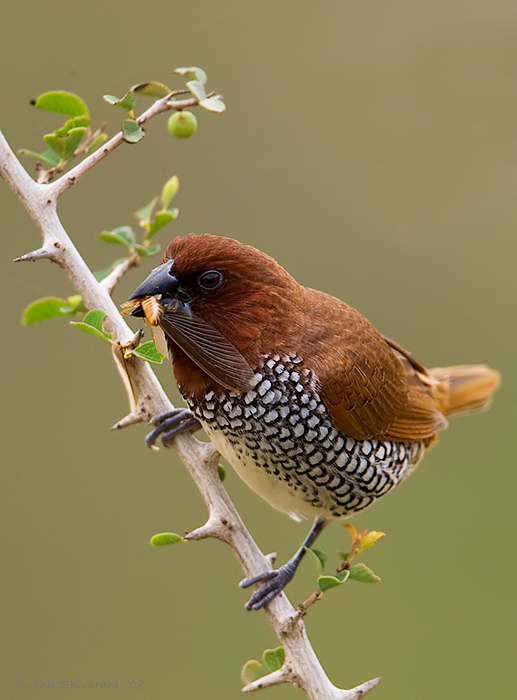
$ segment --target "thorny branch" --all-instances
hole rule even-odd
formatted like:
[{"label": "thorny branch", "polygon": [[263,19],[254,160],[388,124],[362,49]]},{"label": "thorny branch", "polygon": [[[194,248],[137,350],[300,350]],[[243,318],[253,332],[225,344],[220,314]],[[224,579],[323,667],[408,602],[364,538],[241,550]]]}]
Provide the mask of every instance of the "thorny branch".
[{"label": "thorny branch", "polygon": [[[17,159],[0,130],[0,174],[23,204],[42,234],[43,247],[20,257],[17,261],[31,261],[47,258],[57,263],[65,272],[82,298],[87,309],[100,309],[106,312],[106,327],[113,335],[122,351],[113,350],[117,367],[123,378],[130,401],[130,413],[113,427],[120,427],[145,420],[161,412],[173,409],[171,404],[148,364],[133,356],[126,358],[122,350],[138,340],[122,318],[110,295],[118,279],[116,275],[108,282],[98,283],[70,239],[57,214],[58,197],[95,165],[123,142],[121,131],[99,149],[51,184],[39,184],[30,177]],[[192,436],[186,434],[177,436],[174,446],[204,498],[209,512],[207,523],[187,535],[188,541],[213,537],[228,543],[239,561],[246,577],[254,577],[270,567],[270,563],[253,540],[221,483],[217,470],[219,456],[212,444],[201,442]],[[297,613],[283,592],[266,606],[265,613],[285,650],[285,661],[282,668],[245,686],[242,692],[249,692],[282,683],[291,683],[303,690],[311,700],[359,700],[377,685],[380,679],[373,679],[349,690],[339,689],[330,682],[308,639],[301,613]],[[198,104],[193,98],[171,103],[168,96],[157,101],[137,119],[141,125],[157,114],[170,109],[181,109]]]}]

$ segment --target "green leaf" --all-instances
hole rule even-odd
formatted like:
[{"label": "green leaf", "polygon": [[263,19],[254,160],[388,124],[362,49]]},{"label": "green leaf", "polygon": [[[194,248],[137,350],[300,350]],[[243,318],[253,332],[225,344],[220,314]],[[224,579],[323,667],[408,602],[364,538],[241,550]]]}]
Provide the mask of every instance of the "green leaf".
[{"label": "green leaf", "polygon": [[42,109],[65,115],[69,117],[84,116],[89,116],[88,108],[82,99],[76,95],[72,93],[64,91],[57,91],[55,92],[50,92],[40,95],[34,102],[35,106]]},{"label": "green leaf", "polygon": [[178,216],[179,210],[175,208],[171,210],[161,211],[157,212],[151,224],[150,229],[147,235],[146,234],[146,239],[150,240],[160,229],[168,223],[173,220]]},{"label": "green leaf", "polygon": [[83,322],[103,332],[103,321],[106,316],[106,312],[99,309],[94,309],[86,313],[83,319]]},{"label": "green leaf", "polygon": [[150,81],[133,86],[129,92],[132,92],[145,95],[159,98],[163,98],[171,93],[171,89],[165,85],[161,83],[153,81]]},{"label": "green leaf", "polygon": [[358,563],[350,567],[350,579],[351,579],[363,582],[377,582],[382,579],[374,573],[366,564],[362,563]]},{"label": "green leaf", "polygon": [[72,157],[82,140],[86,131],[85,127],[72,128],[66,135],[61,136],[56,133],[47,134],[43,137],[46,142],[61,158],[61,160],[66,161]]},{"label": "green leaf", "polygon": [[18,153],[22,155],[26,155],[34,158],[41,162],[42,164],[51,168],[59,164],[61,160],[59,156],[55,152],[53,149],[49,148],[43,153],[38,153],[34,151],[27,149],[19,149]]},{"label": "green leaf", "polygon": [[119,106],[125,109],[130,112],[132,112],[134,105],[136,101],[136,95],[130,91],[121,98],[111,95],[104,95],[103,99],[110,104],[115,106]]},{"label": "green leaf", "polygon": [[334,587],[341,585],[344,582],[333,576],[320,576],[317,581],[319,588],[324,592]]},{"label": "green leaf", "polygon": [[350,553],[348,552],[340,552],[339,555],[343,560],[344,561],[346,561],[348,558]]},{"label": "green leaf", "polygon": [[207,81],[207,76],[204,70],[198,67],[182,67],[178,68],[173,71],[177,74],[183,75],[190,79],[197,80],[203,85],[205,85]]},{"label": "green leaf", "polygon": [[262,666],[259,661],[253,659],[249,659],[243,666],[241,670],[241,679],[244,684],[250,683],[260,678],[263,674]]},{"label": "green leaf", "polygon": [[90,120],[88,116],[80,116],[76,117],[73,117],[67,120],[62,128],[56,129],[54,133],[60,136],[65,136],[73,129],[79,127],[85,127],[89,126]]},{"label": "green leaf", "polygon": [[50,297],[42,298],[34,302],[25,308],[20,323],[25,326],[36,322],[58,317],[67,316],[76,313],[81,302],[81,296],[75,295],[67,299],[63,299],[55,297]]},{"label": "green leaf", "polygon": [[224,112],[226,110],[226,106],[224,102],[220,99],[215,97],[208,97],[210,98],[201,99],[199,102],[200,105],[206,109],[213,112],[220,113]]},{"label": "green leaf", "polygon": [[324,569],[326,563],[328,559],[328,555],[321,550],[304,546],[305,551],[310,554],[320,570]]},{"label": "green leaf", "polygon": [[206,98],[206,93],[203,85],[200,81],[196,80],[192,80],[187,82],[186,86],[195,97],[200,101],[205,100]]},{"label": "green leaf", "polygon": [[159,533],[155,535],[151,538],[150,543],[154,546],[162,546],[174,544],[181,541],[185,541],[185,538],[175,533],[167,532]]},{"label": "green leaf", "polygon": [[162,354],[156,350],[155,345],[153,341],[148,341],[142,344],[131,351],[131,354],[135,355],[148,362],[156,364],[160,364],[163,363],[164,358]]},{"label": "green leaf", "polygon": [[145,224],[149,224],[153,210],[158,201],[158,197],[155,197],[146,205],[136,212],[136,217],[138,218],[141,225]]},{"label": "green leaf", "polygon": [[344,569],[336,574],[336,577],[339,581],[344,582],[349,578],[350,574],[350,573],[348,569]]},{"label": "green leaf", "polygon": [[145,133],[136,120],[132,119],[127,119],[122,121],[122,131],[124,140],[129,143],[136,143],[144,137]]},{"label": "green leaf", "polygon": [[108,341],[109,342],[112,338],[112,334],[103,330],[103,321],[106,315],[104,311],[96,309],[88,312],[84,317],[82,322],[71,322],[71,324],[84,331]]},{"label": "green leaf", "polygon": [[107,102],[112,105],[118,105],[119,101],[119,98],[113,95],[105,94],[104,96],[103,94],[103,99]]},{"label": "green leaf", "polygon": [[281,646],[272,649],[267,649],[263,652],[262,659],[263,657],[263,662],[267,669],[271,672],[275,671],[281,668],[284,662],[285,658],[285,652],[283,647]]},{"label": "green leaf", "polygon": [[98,331],[98,330],[90,325],[83,322],[71,322],[71,325],[73,325],[79,329],[96,336],[109,342],[112,334],[110,334]]},{"label": "green leaf", "polygon": [[127,226],[119,227],[111,231],[104,231],[97,237],[103,241],[124,246],[130,249],[132,248],[135,242],[135,235],[131,227]]},{"label": "green leaf", "polygon": [[161,201],[162,207],[165,211],[172,200],[176,195],[179,187],[179,181],[178,177],[174,174],[165,184],[162,189],[161,196]]},{"label": "green leaf", "polygon": [[154,244],[150,246],[145,246],[138,244],[134,244],[134,250],[142,257],[150,257],[155,255],[159,252],[161,247],[160,244]]},{"label": "green leaf", "polygon": [[218,475],[221,482],[225,482],[224,481],[226,477],[226,472],[224,468],[222,466],[218,465]]}]

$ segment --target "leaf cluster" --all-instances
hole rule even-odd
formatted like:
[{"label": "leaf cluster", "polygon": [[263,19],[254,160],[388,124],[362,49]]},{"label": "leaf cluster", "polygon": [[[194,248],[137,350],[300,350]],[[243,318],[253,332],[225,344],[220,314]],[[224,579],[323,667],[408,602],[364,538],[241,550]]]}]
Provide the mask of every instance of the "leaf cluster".
[{"label": "leaf cluster", "polygon": [[253,682],[267,673],[271,673],[278,670],[283,666],[285,659],[285,650],[281,645],[275,648],[264,650],[262,654],[262,663],[255,659],[248,660],[243,666],[241,670],[241,680],[246,684]]},{"label": "leaf cluster", "polygon": [[[365,530],[359,533],[355,530],[354,526],[347,523],[345,526],[352,535],[352,544],[350,552],[341,553],[342,564],[339,566],[334,575],[320,575],[317,582],[319,587],[320,597],[322,593],[332,588],[340,586],[348,580],[354,580],[365,583],[371,583],[381,581],[380,577],[376,574],[364,563],[351,563],[358,554],[371,547],[385,535],[382,532]],[[321,570],[323,570],[328,558],[324,552],[311,548],[306,548],[306,551],[311,554],[314,559]]]},{"label": "leaf cluster", "polygon": [[93,153],[108,138],[102,127],[93,130],[90,125],[90,115],[86,103],[78,96],[70,92],[62,91],[56,91],[43,94],[31,102],[36,108],[66,116],[66,121],[54,131],[42,136],[47,148],[42,152],[38,152],[28,149],[20,149],[19,153],[36,159],[41,166],[45,166],[47,170],[45,181],[49,181],[53,175],[61,171],[76,155]]},{"label": "leaf cluster", "polygon": [[[126,249],[126,257],[116,259],[109,267],[94,273],[98,282],[104,280],[116,268],[127,263],[131,265],[136,264],[143,258],[156,255],[160,250],[160,244],[150,242],[160,230],[178,216],[179,210],[169,206],[179,190],[179,181],[176,174],[165,183],[159,196],[155,197],[146,205],[136,212],[136,217],[144,238],[138,242],[133,228],[129,226],[122,226],[109,231],[103,231],[98,237],[103,242],[120,246]],[[76,327],[112,343],[112,335],[102,330],[105,313],[99,310],[92,310],[87,313],[81,298],[78,294],[65,299],[57,297],[44,297],[33,302],[24,310],[21,320],[22,326],[45,320],[67,316],[78,316],[81,320],[71,323]],[[159,364],[164,361],[163,355],[157,351],[153,341],[149,341],[133,349],[125,350],[126,356],[133,354],[151,363]]]}]

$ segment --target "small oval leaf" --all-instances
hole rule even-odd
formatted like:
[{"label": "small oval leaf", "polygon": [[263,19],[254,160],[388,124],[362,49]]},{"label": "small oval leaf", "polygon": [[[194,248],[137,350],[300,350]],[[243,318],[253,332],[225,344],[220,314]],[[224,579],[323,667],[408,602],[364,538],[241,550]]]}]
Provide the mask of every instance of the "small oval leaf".
[{"label": "small oval leaf", "polygon": [[175,533],[167,532],[159,533],[155,535],[150,539],[150,543],[154,546],[162,546],[171,545],[185,540],[183,537]]},{"label": "small oval leaf", "polygon": [[341,585],[344,581],[340,581],[337,577],[333,576],[319,576],[317,582],[320,590],[324,592],[334,587]]},{"label": "small oval leaf", "polygon": [[85,127],[72,128],[66,135],[61,136],[56,133],[47,134],[43,137],[46,142],[60,157],[64,161],[69,160],[74,154],[81,142],[86,131]]},{"label": "small oval leaf", "polygon": [[144,226],[149,224],[153,210],[158,201],[158,197],[155,197],[146,205],[136,212],[136,216],[139,220],[140,225]]},{"label": "small oval leaf", "polygon": [[80,116],[76,117],[73,117],[67,120],[64,125],[60,128],[55,130],[55,133],[60,136],[66,136],[70,131],[72,129],[79,127],[87,127],[89,124],[89,117],[85,116]]},{"label": "small oval leaf", "polygon": [[161,83],[152,81],[136,85],[132,87],[130,92],[151,96],[159,98],[163,98],[171,93],[171,89],[165,85]]},{"label": "small oval leaf", "polygon": [[305,551],[310,554],[320,570],[323,570],[328,559],[328,555],[321,550],[313,548],[306,547],[304,546]]},{"label": "small oval leaf", "polygon": [[44,165],[48,167],[54,167],[59,164],[60,158],[53,149],[49,148],[43,153],[39,153],[28,149],[19,149],[18,153],[21,155],[26,155],[36,159]]},{"label": "small oval leaf", "polygon": [[136,120],[132,119],[127,119],[122,122],[122,131],[124,140],[129,143],[137,143],[144,137],[145,133]]},{"label": "small oval leaf", "polygon": [[86,313],[83,319],[83,322],[103,332],[103,321],[106,316],[106,312],[99,309],[94,309]]},{"label": "small oval leaf", "polygon": [[241,679],[244,684],[250,683],[258,679],[263,675],[263,668],[259,661],[253,659],[249,659],[243,666],[241,670]]},{"label": "small oval leaf", "polygon": [[222,113],[226,110],[226,106],[224,102],[220,99],[215,97],[211,97],[204,99],[200,100],[199,103],[202,107],[210,111],[218,113]]},{"label": "small oval leaf", "polygon": [[200,102],[206,99],[206,93],[203,85],[200,81],[196,80],[192,80],[187,82],[186,86],[190,91]]},{"label": "small oval leaf", "polygon": [[111,95],[105,94],[104,96],[103,94],[103,99],[108,103],[112,105],[117,105],[119,101],[119,98],[113,95]]},{"label": "small oval leaf", "polygon": [[284,663],[285,659],[285,652],[284,647],[280,646],[273,649],[266,649],[263,653],[263,662],[267,669],[271,672],[275,671],[280,669]]},{"label": "small oval leaf", "polygon": [[71,324],[86,332],[101,338],[110,342],[112,338],[112,334],[103,330],[103,322],[107,312],[97,309],[88,312],[84,317],[82,322],[71,322]]},{"label": "small oval leaf", "polygon": [[92,326],[86,323],[82,322],[71,322],[71,324],[81,330],[98,337],[109,342],[111,341],[112,334],[103,332]]},{"label": "small oval leaf", "polygon": [[162,211],[157,212],[151,224],[149,232],[146,236],[146,239],[150,240],[160,229],[168,223],[176,218],[179,212],[177,208],[172,210]]},{"label": "small oval leaf", "polygon": [[362,582],[377,582],[382,579],[372,571],[366,564],[362,563],[358,563],[350,567],[350,579],[356,580]]},{"label": "small oval leaf", "polygon": [[202,69],[198,67],[193,66],[191,67],[182,67],[175,69],[174,73],[186,76],[187,78],[199,81],[203,85],[205,85],[207,81],[207,77],[206,72]]},{"label": "small oval leaf", "polygon": [[72,304],[67,300],[55,297],[47,297],[37,300],[25,308],[22,317],[20,321],[22,325],[26,325],[45,320],[69,315],[74,313],[77,306]]},{"label": "small oval leaf", "polygon": [[131,227],[127,226],[122,227],[119,227],[111,231],[104,231],[98,236],[100,240],[124,246],[131,249],[135,242],[135,235]]},{"label": "small oval leaf", "polygon": [[76,95],[72,93],[64,91],[56,91],[42,94],[36,99],[34,103],[36,107],[71,117],[82,116],[89,116],[88,108],[82,99]]},{"label": "small oval leaf", "polygon": [[158,352],[153,341],[147,341],[131,351],[131,354],[135,355],[148,362],[156,364],[160,364],[163,363],[164,357],[160,352]]},{"label": "small oval leaf", "polygon": [[336,578],[343,583],[344,582],[349,578],[350,574],[349,570],[348,569],[344,569],[336,574]]},{"label": "small oval leaf", "polygon": [[161,201],[162,207],[165,211],[167,209],[170,203],[177,193],[179,188],[179,180],[176,174],[165,183],[162,189],[161,196]]}]

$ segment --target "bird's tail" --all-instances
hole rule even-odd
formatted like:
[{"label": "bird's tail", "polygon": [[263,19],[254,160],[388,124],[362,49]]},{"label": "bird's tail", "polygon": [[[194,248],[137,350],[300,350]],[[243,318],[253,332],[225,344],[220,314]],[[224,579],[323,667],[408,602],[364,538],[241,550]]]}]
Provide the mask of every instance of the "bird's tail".
[{"label": "bird's tail", "polygon": [[460,365],[449,367],[439,367],[428,370],[429,375],[439,383],[438,395],[436,396],[439,410],[446,416],[474,411],[484,408],[489,405],[493,394],[500,382],[500,374],[485,365]]}]

